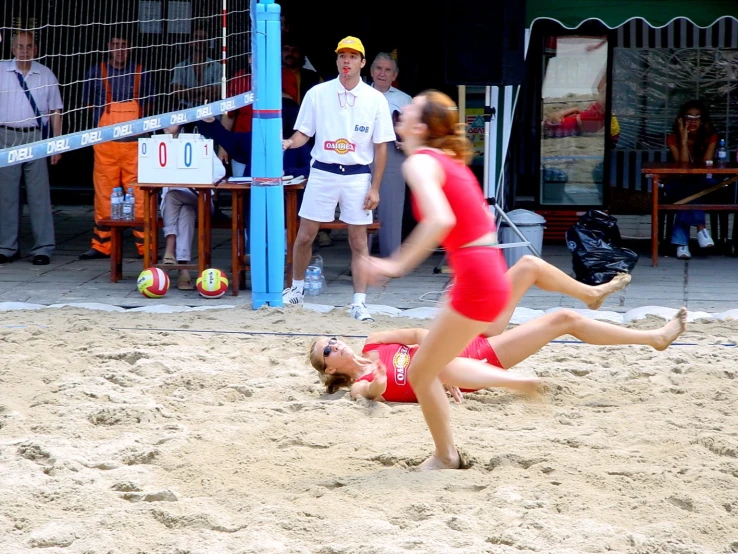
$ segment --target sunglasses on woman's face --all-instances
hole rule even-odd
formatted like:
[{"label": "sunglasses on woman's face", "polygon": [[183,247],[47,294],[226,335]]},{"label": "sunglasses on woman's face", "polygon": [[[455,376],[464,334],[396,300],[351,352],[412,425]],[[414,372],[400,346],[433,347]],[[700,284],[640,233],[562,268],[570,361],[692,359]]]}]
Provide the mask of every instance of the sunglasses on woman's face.
[{"label": "sunglasses on woman's face", "polygon": [[323,355],[324,359],[328,357],[331,353],[333,349],[331,347],[337,343],[337,337],[332,337],[334,338],[330,338],[323,350]]},{"label": "sunglasses on woman's face", "polygon": [[696,115],[686,114],[685,117],[688,120],[699,120],[701,119],[701,115]]}]

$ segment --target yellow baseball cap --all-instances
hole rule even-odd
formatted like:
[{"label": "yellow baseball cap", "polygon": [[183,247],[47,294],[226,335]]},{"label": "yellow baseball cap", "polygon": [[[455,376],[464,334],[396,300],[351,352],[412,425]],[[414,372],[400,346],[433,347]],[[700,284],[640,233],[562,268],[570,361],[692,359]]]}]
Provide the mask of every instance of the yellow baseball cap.
[{"label": "yellow baseball cap", "polygon": [[337,53],[343,49],[349,49],[354,50],[358,52],[363,56],[365,56],[365,50],[361,40],[355,37],[349,36],[343,39],[339,42],[337,47],[335,51]]}]

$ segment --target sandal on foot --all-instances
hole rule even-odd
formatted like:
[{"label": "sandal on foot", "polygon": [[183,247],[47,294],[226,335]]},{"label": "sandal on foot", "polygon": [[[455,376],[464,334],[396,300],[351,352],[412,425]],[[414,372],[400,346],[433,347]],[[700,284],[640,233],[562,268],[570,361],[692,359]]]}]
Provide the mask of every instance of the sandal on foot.
[{"label": "sandal on foot", "polygon": [[190,278],[182,275],[179,275],[177,283],[177,288],[180,290],[194,290],[195,288]]},{"label": "sandal on foot", "polygon": [[176,265],[177,263],[175,256],[171,255],[165,255],[163,258],[163,263],[166,265]]}]

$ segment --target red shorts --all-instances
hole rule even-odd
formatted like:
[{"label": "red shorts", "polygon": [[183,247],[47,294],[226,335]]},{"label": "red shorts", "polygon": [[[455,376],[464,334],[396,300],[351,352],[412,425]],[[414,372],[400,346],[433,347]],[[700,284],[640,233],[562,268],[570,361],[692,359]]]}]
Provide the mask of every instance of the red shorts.
[{"label": "red shorts", "polygon": [[474,339],[472,341],[457,357],[469,358],[482,361],[497,368],[504,369],[501,364],[495,352],[486,337],[480,335]]},{"label": "red shorts", "polygon": [[454,274],[454,280],[449,294],[451,307],[462,315],[470,319],[485,322],[493,322],[506,306],[511,294],[511,285],[506,274],[506,265],[502,254],[499,249],[487,246],[474,246],[459,249],[448,253],[449,264]]}]

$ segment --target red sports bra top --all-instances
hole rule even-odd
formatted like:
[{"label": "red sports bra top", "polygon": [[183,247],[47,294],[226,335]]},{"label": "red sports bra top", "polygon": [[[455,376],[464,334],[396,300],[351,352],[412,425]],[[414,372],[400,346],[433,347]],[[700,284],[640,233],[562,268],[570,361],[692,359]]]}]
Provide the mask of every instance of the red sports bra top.
[{"label": "red sports bra top", "polygon": [[[432,149],[419,149],[415,154],[425,154],[432,157],[440,164],[445,176],[442,186],[444,193],[456,219],[456,224],[441,241],[441,245],[450,253],[490,232],[495,232],[494,222],[489,216],[489,208],[479,183],[470,168],[447,155]],[[413,194],[411,197],[413,214],[419,222],[422,218],[422,214]]]}]

